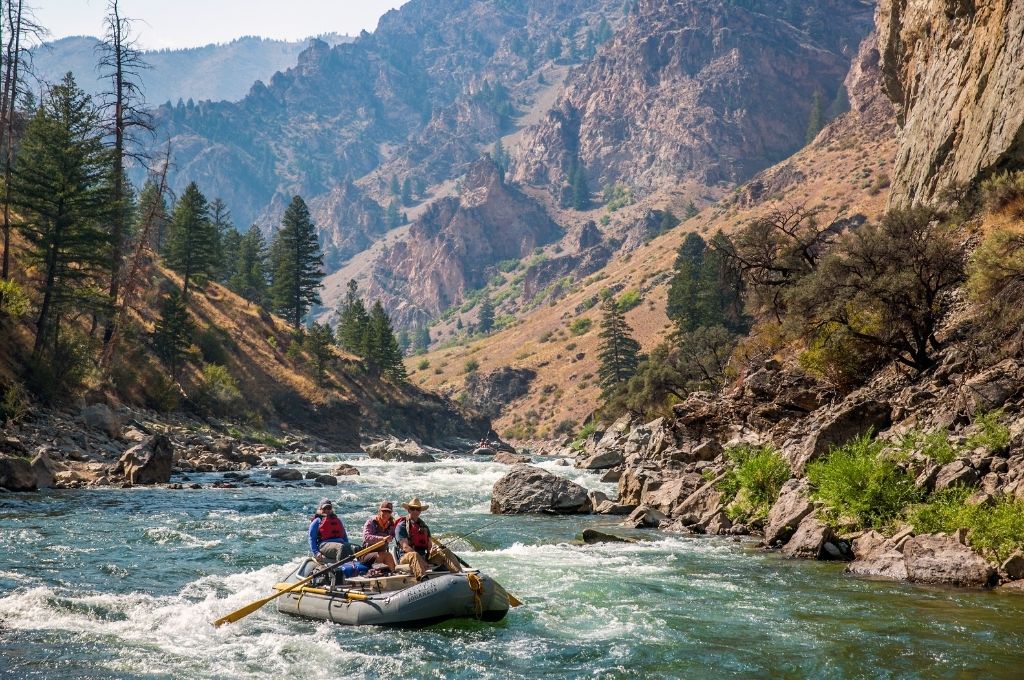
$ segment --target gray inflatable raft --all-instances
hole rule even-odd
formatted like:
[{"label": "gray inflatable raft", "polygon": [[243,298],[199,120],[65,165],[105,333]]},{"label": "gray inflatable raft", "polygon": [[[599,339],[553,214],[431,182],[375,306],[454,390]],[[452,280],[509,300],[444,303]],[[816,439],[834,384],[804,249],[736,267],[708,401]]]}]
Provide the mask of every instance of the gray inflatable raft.
[{"label": "gray inflatable raft", "polygon": [[[277,598],[278,612],[349,625],[421,626],[455,618],[473,618],[489,621],[502,620],[509,609],[509,595],[497,582],[476,570],[469,570],[461,573],[431,572],[424,581],[417,582],[408,572],[378,578],[356,577],[346,579],[332,589],[326,585],[312,587],[308,584]],[[308,558],[303,565],[274,588],[281,590],[310,574],[320,565]]]}]

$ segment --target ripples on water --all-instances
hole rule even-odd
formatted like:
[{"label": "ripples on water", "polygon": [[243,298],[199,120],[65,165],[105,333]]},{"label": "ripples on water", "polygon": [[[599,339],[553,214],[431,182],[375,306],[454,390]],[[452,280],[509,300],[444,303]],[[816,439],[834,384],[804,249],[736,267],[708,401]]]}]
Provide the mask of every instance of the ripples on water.
[{"label": "ripples on water", "polygon": [[[841,577],[838,565],[788,561],[743,542],[646,534],[654,540],[641,544],[573,545],[581,528],[602,522],[596,517],[507,517],[459,542],[462,557],[493,575],[525,603],[500,623],[452,622],[417,631],[349,628],[280,615],[271,604],[235,624],[215,629],[208,622],[270,592],[269,587],[300,562],[310,515],[319,497],[331,496],[351,533],[356,533],[382,497],[399,502],[418,495],[432,506],[426,517],[438,535],[453,537],[494,519],[487,514],[491,486],[508,468],[476,460],[450,459],[427,465],[389,464],[347,456],[321,457],[301,468],[327,471],[338,459],[352,460],[362,473],[331,488],[287,487],[195,490],[111,489],[0,496],[0,676],[15,678],[391,678],[685,677],[876,678],[1024,678],[1024,597],[925,588]],[[593,474],[544,462],[542,466],[592,488],[613,491]],[[195,476],[206,484],[220,475]]]}]

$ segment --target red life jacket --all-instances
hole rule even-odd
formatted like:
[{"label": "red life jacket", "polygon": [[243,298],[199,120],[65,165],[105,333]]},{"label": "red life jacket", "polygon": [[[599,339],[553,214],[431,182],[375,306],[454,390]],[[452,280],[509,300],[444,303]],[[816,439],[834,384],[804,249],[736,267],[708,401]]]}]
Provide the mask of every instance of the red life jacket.
[{"label": "red life jacket", "polygon": [[[408,527],[409,540],[414,549],[418,551],[423,550],[429,550],[431,547],[431,539],[429,529],[424,525],[422,528],[419,523],[410,521],[406,523]],[[401,523],[406,522],[407,517],[402,517],[396,521],[396,534]]]},{"label": "red life jacket", "polygon": [[336,539],[342,539],[346,538],[346,533],[343,524],[337,516],[332,514],[322,518],[318,530],[318,537],[321,542]]}]

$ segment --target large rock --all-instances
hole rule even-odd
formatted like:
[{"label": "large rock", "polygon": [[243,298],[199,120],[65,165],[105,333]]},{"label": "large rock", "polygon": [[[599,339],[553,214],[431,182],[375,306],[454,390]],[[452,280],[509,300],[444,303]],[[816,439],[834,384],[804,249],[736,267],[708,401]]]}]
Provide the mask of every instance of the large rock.
[{"label": "large rock", "polygon": [[55,475],[58,470],[54,464],[49,458],[45,451],[41,451],[31,460],[31,465],[36,475],[37,483],[37,488],[48,488],[55,486]]},{"label": "large rock", "polygon": [[0,454],[0,489],[5,489],[9,491],[35,491],[37,487],[37,476],[30,461],[25,458]]},{"label": "large rock", "polygon": [[800,524],[796,531],[783,548],[783,553],[790,557],[810,559],[830,559],[840,556],[826,547],[830,545],[835,546],[835,535],[832,529],[812,515],[805,518]]},{"label": "large rock", "polygon": [[904,580],[908,577],[904,556],[899,548],[903,545],[898,541],[887,539],[879,533],[872,530],[864,533],[853,542],[854,561],[846,566],[846,573],[864,576],[869,576],[885,578],[896,580]]},{"label": "large rock", "polygon": [[1000,168],[1018,166],[1024,159],[1024,70],[1021,66],[1021,56],[1024,52],[1024,3],[1008,0],[882,0],[878,5],[877,22],[884,89],[895,106],[900,127],[899,146],[892,175],[891,203],[896,206],[930,202],[949,187],[965,185]]},{"label": "large rock", "polygon": [[592,455],[577,461],[575,465],[579,469],[598,470],[608,469],[620,466],[624,460],[623,451],[616,449],[600,449]]},{"label": "large rock", "polygon": [[530,456],[515,453],[511,453],[500,451],[495,454],[491,460],[496,463],[511,465],[519,464],[523,463],[527,464],[531,462]]},{"label": "large rock", "polygon": [[584,544],[608,543],[638,543],[638,539],[619,536],[591,528],[583,529],[582,537]]},{"label": "large rock", "polygon": [[282,467],[271,470],[270,477],[278,481],[299,481],[305,478],[303,473],[299,470],[292,468]]},{"label": "large rock", "polygon": [[783,448],[794,471],[800,472],[809,463],[828,451],[831,447],[840,445],[871,430],[876,433],[889,427],[892,421],[891,407],[886,403],[876,400],[869,395],[862,393],[850,397],[832,409],[819,420],[809,424],[811,435],[796,448]]},{"label": "large rock", "polygon": [[623,525],[635,528],[656,528],[668,520],[668,516],[658,510],[644,506],[639,506],[632,511],[624,522]]},{"label": "large rock", "polygon": [[581,513],[591,511],[587,490],[580,485],[531,465],[520,464],[514,466],[511,471],[494,484],[490,509],[493,514],[515,514],[545,512],[568,513]]},{"label": "large rock", "polygon": [[934,490],[939,491],[952,486],[973,486],[978,483],[980,476],[975,468],[963,461],[957,460],[941,467],[937,472],[934,483]]},{"label": "large rock", "polygon": [[965,545],[951,537],[940,535],[921,535],[909,539],[904,545],[903,551],[909,580],[914,582],[963,586],[983,587],[994,585],[997,576],[995,568]]},{"label": "large rock", "polygon": [[764,530],[765,534],[765,543],[770,546],[788,541],[805,517],[810,514],[813,508],[807,496],[807,482],[803,480],[790,479],[783,485],[778,499],[769,512]]},{"label": "large rock", "polygon": [[968,379],[960,389],[958,396],[958,410],[962,413],[970,414],[998,409],[1020,393],[1024,382],[1024,368],[1015,359],[1007,359]]},{"label": "large rock", "polygon": [[336,466],[331,470],[331,474],[335,476],[359,476],[359,470],[355,467],[349,464],[342,463]]},{"label": "large rock", "polygon": [[677,514],[675,508],[696,492],[706,481],[698,473],[686,473],[675,477],[671,477],[664,481],[646,483],[639,504],[653,508],[667,515]]},{"label": "large rock", "polygon": [[93,404],[82,409],[80,413],[80,418],[85,425],[91,428],[104,432],[108,437],[113,438],[119,437],[124,426],[124,421],[122,417],[113,411],[106,404]]},{"label": "large rock", "polygon": [[681,517],[684,522],[698,522],[718,512],[723,509],[721,492],[716,488],[725,475],[720,475],[710,481],[706,481],[670,510],[673,517]]},{"label": "large rock", "polygon": [[158,434],[127,450],[120,459],[115,469],[115,473],[124,476],[128,482],[134,485],[141,485],[165,483],[169,481],[172,472],[173,458],[173,451],[171,443],[166,435]]},{"label": "large rock", "polygon": [[394,462],[410,462],[419,463],[436,462],[435,458],[418,444],[410,439],[404,440],[391,439],[375,443],[364,448],[369,458]]}]

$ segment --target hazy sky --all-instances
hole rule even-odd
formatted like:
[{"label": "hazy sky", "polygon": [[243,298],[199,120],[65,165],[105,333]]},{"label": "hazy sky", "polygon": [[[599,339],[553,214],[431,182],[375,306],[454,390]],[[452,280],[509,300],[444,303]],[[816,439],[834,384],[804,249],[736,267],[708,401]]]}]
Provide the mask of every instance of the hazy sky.
[{"label": "hazy sky", "polygon": [[[388,10],[402,4],[407,0],[120,0],[121,15],[136,19],[136,28],[142,48],[188,47],[227,41],[245,35],[253,35],[292,40],[329,32],[356,34],[363,29],[373,31],[380,16]],[[103,18],[108,4],[107,0],[29,0],[40,23],[50,30],[50,40],[73,35],[101,35]]]}]

